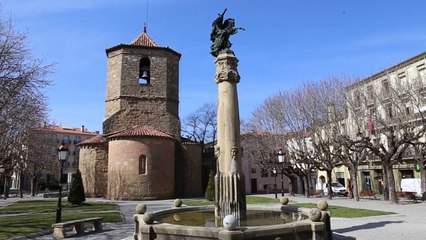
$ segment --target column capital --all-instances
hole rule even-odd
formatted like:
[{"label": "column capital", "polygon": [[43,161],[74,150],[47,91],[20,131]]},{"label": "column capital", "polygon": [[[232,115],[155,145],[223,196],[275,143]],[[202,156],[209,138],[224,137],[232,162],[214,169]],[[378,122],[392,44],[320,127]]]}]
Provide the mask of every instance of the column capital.
[{"label": "column capital", "polygon": [[233,53],[226,52],[218,55],[215,61],[216,67],[216,73],[214,78],[216,83],[219,83],[225,81],[233,82],[238,83],[240,79],[240,77],[237,68],[238,64],[238,60]]}]

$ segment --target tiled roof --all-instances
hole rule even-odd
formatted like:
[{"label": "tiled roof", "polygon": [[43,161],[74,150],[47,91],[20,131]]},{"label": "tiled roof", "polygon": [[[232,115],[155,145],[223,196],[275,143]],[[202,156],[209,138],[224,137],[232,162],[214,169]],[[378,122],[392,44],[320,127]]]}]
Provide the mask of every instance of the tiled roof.
[{"label": "tiled roof", "polygon": [[95,136],[84,141],[78,144],[78,146],[84,145],[88,145],[99,144],[106,143],[107,141],[106,137],[102,135],[99,135]]},{"label": "tiled roof", "polygon": [[51,126],[47,126],[34,129],[37,131],[42,131],[58,133],[67,134],[84,135],[93,136],[97,135],[97,133],[88,131],[83,128],[76,128],[59,126],[49,125]]},{"label": "tiled roof", "polygon": [[130,129],[121,131],[117,133],[113,134],[108,137],[108,139],[120,138],[135,137],[153,137],[166,138],[172,140],[176,140],[176,138],[169,134],[156,129],[152,127],[146,125],[142,126],[138,125]]},{"label": "tiled roof", "polygon": [[187,145],[200,145],[200,143],[192,140],[191,139],[182,137],[182,144]]},{"label": "tiled roof", "polygon": [[137,38],[133,40],[130,44],[136,46],[154,47],[159,47],[154,40],[150,37],[148,35],[146,31],[146,26],[144,29],[144,32],[140,34]]}]

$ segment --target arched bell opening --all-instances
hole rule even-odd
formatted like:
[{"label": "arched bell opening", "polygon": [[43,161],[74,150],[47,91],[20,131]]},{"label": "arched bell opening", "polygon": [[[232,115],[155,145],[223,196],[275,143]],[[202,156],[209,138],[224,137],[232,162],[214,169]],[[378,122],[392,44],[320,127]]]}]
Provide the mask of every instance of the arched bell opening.
[{"label": "arched bell opening", "polygon": [[149,58],[145,57],[140,60],[139,69],[139,76],[138,78],[139,84],[144,85],[149,85],[150,83],[150,62]]}]

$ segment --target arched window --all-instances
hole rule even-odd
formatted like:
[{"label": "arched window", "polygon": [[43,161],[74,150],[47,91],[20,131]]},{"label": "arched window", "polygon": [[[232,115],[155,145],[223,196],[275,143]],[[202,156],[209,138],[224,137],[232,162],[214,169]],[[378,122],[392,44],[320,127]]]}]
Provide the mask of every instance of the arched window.
[{"label": "arched window", "polygon": [[145,57],[140,60],[139,69],[139,74],[138,78],[139,84],[143,85],[147,85],[150,84],[150,62],[149,58]]},{"label": "arched window", "polygon": [[141,155],[139,158],[139,174],[146,174],[146,155]]}]

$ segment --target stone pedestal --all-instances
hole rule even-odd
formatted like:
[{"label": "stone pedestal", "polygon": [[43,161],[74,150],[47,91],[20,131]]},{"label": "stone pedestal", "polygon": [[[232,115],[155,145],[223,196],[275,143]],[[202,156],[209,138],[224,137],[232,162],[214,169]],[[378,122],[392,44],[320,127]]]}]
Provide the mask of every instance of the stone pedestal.
[{"label": "stone pedestal", "polygon": [[215,203],[215,213],[216,217],[221,219],[227,215],[233,215],[238,219],[245,218],[246,212],[246,206],[244,184],[244,176],[242,172],[240,133],[240,125],[237,88],[236,85],[239,81],[240,77],[237,70],[238,59],[231,53],[222,53],[217,56],[215,63],[216,65],[216,71],[215,80],[218,85],[218,100],[217,123],[217,143],[215,147],[215,154],[217,159],[218,167],[217,173],[215,177],[216,196]]}]

